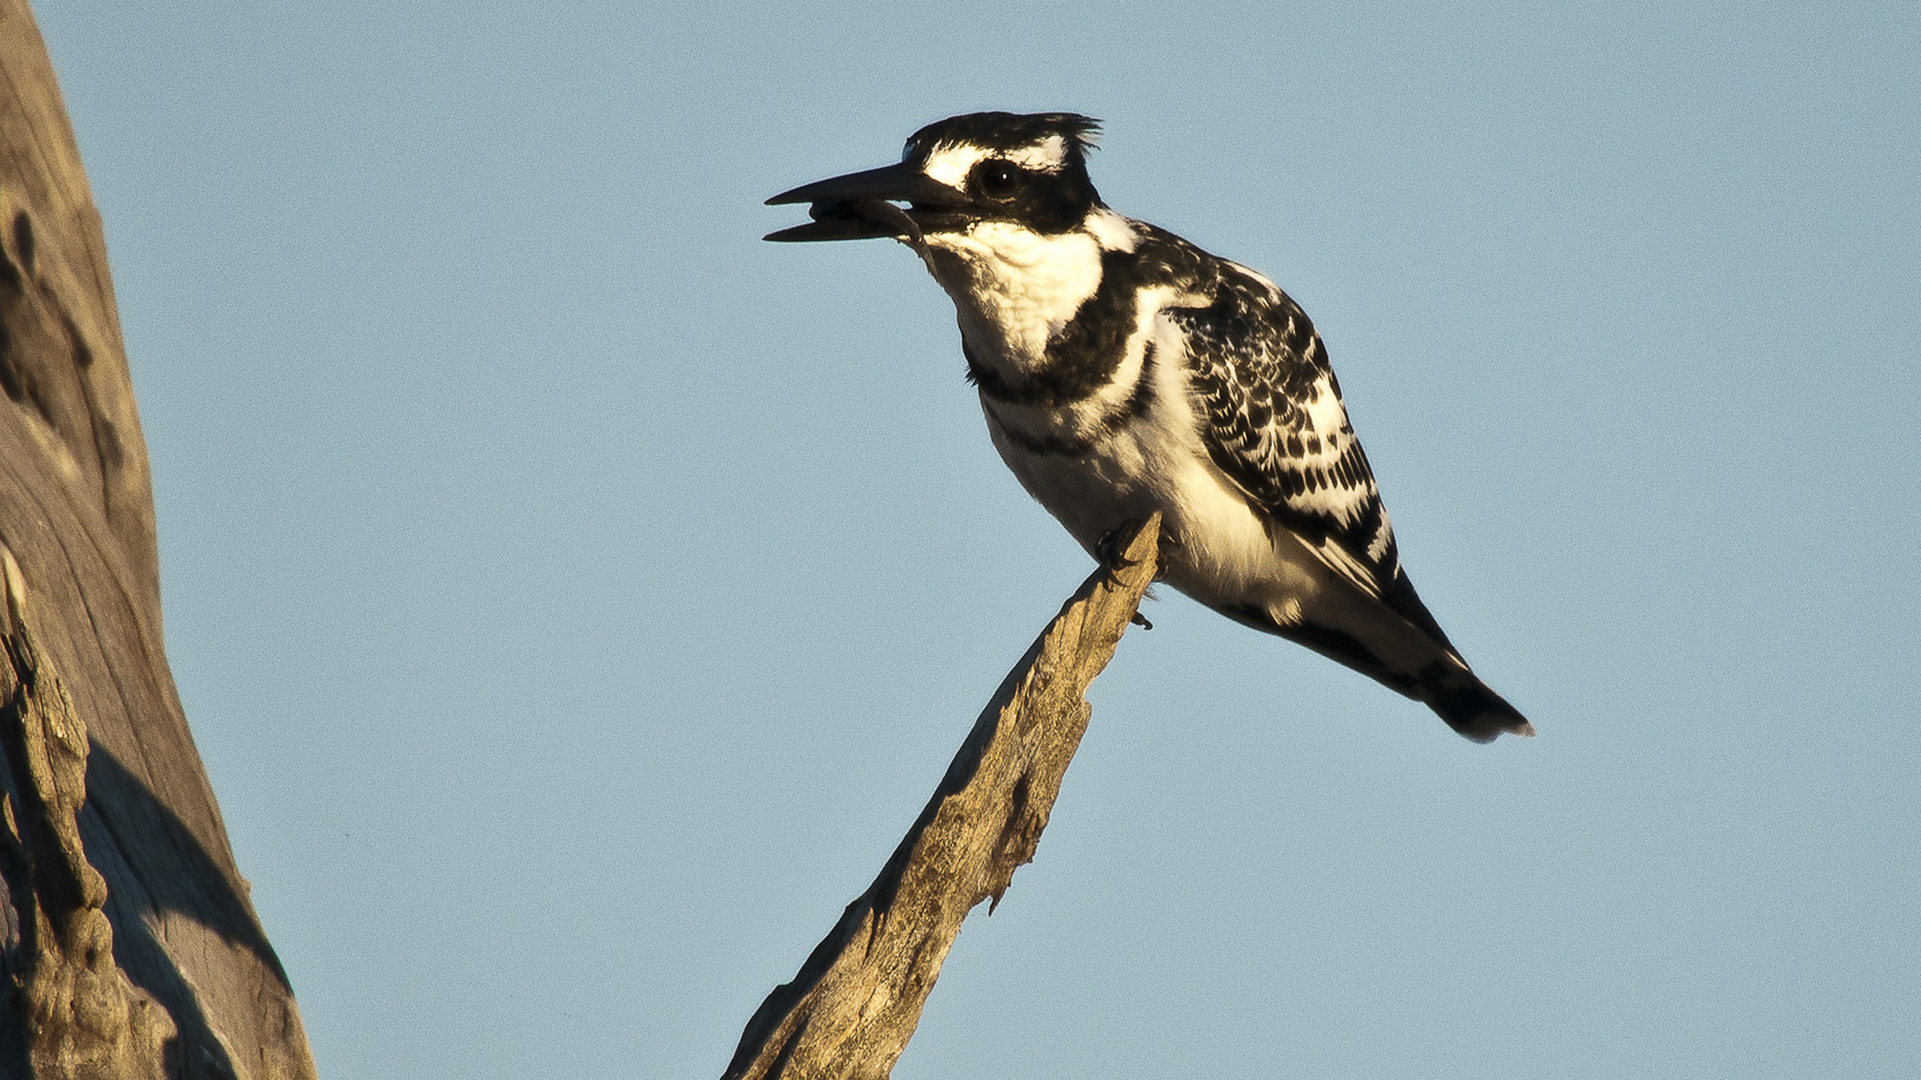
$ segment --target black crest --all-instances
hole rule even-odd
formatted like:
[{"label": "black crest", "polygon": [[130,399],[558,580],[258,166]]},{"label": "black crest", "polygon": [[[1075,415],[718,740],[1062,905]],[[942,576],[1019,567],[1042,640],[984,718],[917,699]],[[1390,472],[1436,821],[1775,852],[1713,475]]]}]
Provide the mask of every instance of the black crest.
[{"label": "black crest", "polygon": [[922,159],[940,146],[967,145],[1007,151],[1038,145],[1055,136],[1063,138],[1069,166],[1084,166],[1086,151],[1095,148],[1100,127],[1100,120],[1073,113],[1018,114],[1003,112],[982,112],[951,117],[925,126],[910,136],[903,153],[903,160]]}]

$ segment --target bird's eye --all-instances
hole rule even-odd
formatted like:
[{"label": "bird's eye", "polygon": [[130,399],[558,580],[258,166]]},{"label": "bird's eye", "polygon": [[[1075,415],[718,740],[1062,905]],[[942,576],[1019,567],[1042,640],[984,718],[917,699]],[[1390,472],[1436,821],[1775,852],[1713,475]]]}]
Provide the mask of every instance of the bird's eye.
[{"label": "bird's eye", "polygon": [[987,161],[978,168],[976,176],[978,187],[982,194],[995,198],[1005,198],[1012,195],[1016,189],[1019,177],[1019,169],[1007,161]]}]

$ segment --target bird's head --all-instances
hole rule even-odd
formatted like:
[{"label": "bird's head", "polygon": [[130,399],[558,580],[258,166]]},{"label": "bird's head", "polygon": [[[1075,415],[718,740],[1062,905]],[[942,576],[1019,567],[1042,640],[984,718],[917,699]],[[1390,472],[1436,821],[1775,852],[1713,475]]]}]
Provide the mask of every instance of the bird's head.
[{"label": "bird's head", "polygon": [[965,234],[986,223],[999,223],[1044,236],[1063,234],[1078,228],[1102,203],[1086,172],[1085,156],[1098,130],[1098,121],[1073,113],[1018,114],[987,112],[957,116],[928,125],[910,136],[898,164],[828,179],[789,190],[766,200],[769,205],[809,203],[812,222],[768,234],[772,241],[811,241],[894,237],[918,246],[946,235]]}]

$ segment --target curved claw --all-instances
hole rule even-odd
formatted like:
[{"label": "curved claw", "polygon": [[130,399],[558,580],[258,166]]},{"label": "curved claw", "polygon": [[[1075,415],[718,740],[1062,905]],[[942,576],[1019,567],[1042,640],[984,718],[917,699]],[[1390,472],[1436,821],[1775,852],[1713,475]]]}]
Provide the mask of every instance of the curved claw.
[{"label": "curved claw", "polygon": [[1130,519],[1105,532],[1095,543],[1094,550],[1097,559],[1111,572],[1137,565],[1137,560],[1130,559],[1124,554],[1125,540],[1130,540],[1143,523],[1137,519]]}]

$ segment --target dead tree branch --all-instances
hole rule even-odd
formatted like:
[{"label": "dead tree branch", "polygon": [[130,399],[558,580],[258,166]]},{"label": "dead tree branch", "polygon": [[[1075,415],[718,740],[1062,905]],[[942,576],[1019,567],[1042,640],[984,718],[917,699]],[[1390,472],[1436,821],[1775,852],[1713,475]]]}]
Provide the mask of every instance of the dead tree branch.
[{"label": "dead tree branch", "polygon": [[791,982],[776,988],[752,1017],[723,1080],[883,1080],[912,1036],[928,994],[967,913],[985,898],[998,902],[1017,867],[1031,861],[1066,769],[1092,713],[1083,695],[1110,659],[1158,568],[1159,515],[1115,538],[1119,556],[1087,580],[1000,686],[956,756],[929,803],[872,885],[852,903]]}]

